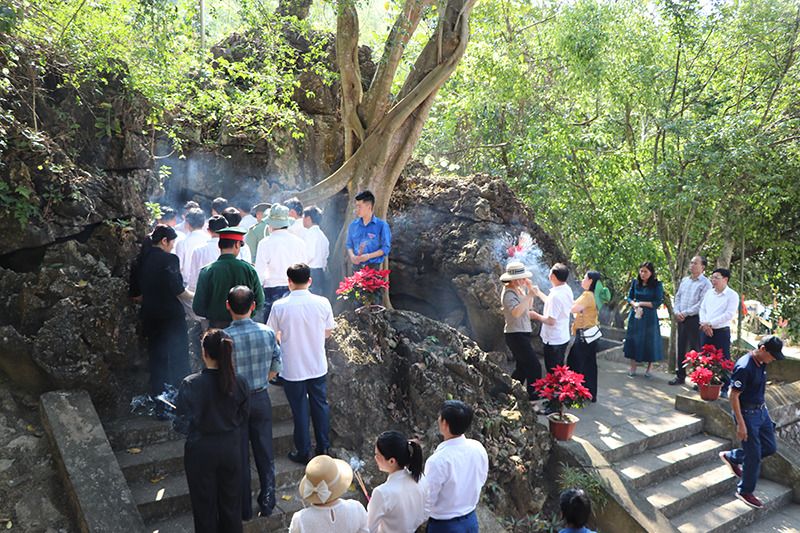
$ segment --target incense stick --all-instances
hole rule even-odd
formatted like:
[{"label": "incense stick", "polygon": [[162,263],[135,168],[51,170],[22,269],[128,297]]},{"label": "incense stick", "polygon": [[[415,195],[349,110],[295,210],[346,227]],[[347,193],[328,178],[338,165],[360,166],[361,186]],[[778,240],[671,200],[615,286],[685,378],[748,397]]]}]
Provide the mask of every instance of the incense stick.
[{"label": "incense stick", "polygon": [[357,471],[353,471],[359,484],[366,497],[368,502],[370,501],[370,498],[366,489],[363,481],[361,476],[360,475]]}]

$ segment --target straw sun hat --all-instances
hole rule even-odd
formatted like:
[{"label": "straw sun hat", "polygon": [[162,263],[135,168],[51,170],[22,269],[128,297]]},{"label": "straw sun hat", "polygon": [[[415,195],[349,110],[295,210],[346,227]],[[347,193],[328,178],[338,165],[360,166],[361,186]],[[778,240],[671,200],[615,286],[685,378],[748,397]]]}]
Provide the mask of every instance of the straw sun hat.
[{"label": "straw sun hat", "polygon": [[526,269],[524,264],[520,262],[512,262],[508,263],[506,272],[500,276],[500,281],[507,282],[518,279],[530,278],[532,277],[532,273]]},{"label": "straw sun hat", "polygon": [[299,491],[303,499],[313,504],[323,504],[334,500],[346,492],[350,486],[353,476],[353,472],[349,464],[344,461],[325,455],[319,455],[312,459],[306,466],[306,473],[299,485]]}]

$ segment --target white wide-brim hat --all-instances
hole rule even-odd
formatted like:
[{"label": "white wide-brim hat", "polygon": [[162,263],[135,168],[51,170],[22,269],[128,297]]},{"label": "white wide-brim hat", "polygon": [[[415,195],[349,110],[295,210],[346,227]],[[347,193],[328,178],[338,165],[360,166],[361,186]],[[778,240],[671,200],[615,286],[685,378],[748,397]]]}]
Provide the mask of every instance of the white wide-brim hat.
[{"label": "white wide-brim hat", "polygon": [[518,279],[532,278],[532,273],[526,269],[524,264],[520,262],[511,262],[508,263],[506,272],[499,277],[502,282],[506,282]]}]

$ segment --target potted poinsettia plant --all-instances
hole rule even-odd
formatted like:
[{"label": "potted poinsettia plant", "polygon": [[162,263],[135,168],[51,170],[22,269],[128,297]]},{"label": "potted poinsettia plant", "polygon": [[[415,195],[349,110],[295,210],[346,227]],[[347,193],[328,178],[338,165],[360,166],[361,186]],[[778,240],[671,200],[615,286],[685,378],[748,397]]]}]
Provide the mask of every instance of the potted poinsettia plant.
[{"label": "potted poinsettia plant", "polygon": [[380,297],[382,297],[383,291],[388,291],[389,287],[389,278],[390,270],[376,270],[365,267],[355,272],[351,277],[345,277],[344,281],[340,282],[339,287],[336,291],[339,299],[349,299],[353,298],[361,302],[368,310],[374,307],[380,307],[373,304]]},{"label": "potted poinsettia plant", "polygon": [[698,385],[703,399],[714,400],[718,398],[721,387],[730,377],[735,362],[725,358],[722,350],[708,344],[703,346],[701,353],[693,350],[685,355],[684,365],[691,381]]},{"label": "potted poinsettia plant", "polygon": [[556,366],[553,372],[534,382],[534,388],[541,397],[545,398],[548,409],[552,412],[548,417],[551,432],[559,440],[569,440],[574,432],[574,427],[579,419],[574,414],[565,413],[566,409],[583,407],[593,396],[584,385],[584,375],[573,371],[566,366]]}]

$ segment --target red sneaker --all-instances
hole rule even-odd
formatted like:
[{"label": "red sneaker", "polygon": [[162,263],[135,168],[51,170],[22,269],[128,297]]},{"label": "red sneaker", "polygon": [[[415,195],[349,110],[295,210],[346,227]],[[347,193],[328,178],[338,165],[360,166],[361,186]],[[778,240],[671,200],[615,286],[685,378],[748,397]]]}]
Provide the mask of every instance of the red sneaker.
[{"label": "red sneaker", "polygon": [[737,498],[745,503],[749,506],[753,508],[759,509],[763,507],[762,503],[752,494],[748,494],[746,495],[742,494],[737,491],[736,496]]},{"label": "red sneaker", "polygon": [[727,465],[735,476],[741,478],[742,474],[740,467],[734,463],[729,460],[727,452],[720,452],[719,457],[721,461]]}]

